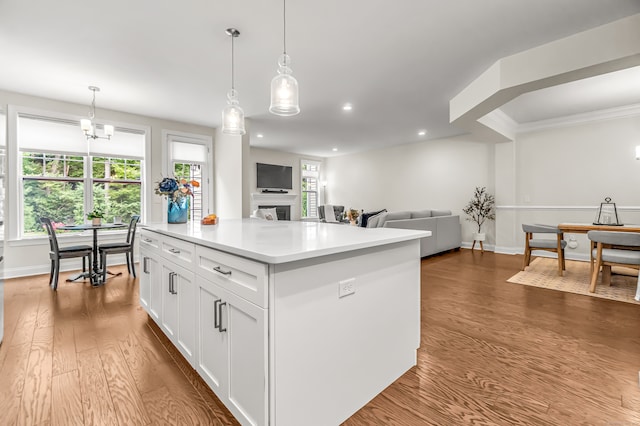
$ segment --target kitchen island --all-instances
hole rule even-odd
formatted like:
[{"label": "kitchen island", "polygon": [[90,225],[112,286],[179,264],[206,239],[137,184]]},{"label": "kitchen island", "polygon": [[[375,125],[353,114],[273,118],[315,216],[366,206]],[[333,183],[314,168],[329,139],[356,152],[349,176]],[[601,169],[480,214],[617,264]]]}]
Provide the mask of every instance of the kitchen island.
[{"label": "kitchen island", "polygon": [[420,344],[420,264],[419,239],[431,235],[428,231],[379,228],[371,229],[313,222],[243,220],[222,220],[219,225],[181,224],[148,224],[141,230],[140,247],[140,303],[203,379],[242,424],[267,425],[337,425],[348,418],[416,363],[416,351]]}]

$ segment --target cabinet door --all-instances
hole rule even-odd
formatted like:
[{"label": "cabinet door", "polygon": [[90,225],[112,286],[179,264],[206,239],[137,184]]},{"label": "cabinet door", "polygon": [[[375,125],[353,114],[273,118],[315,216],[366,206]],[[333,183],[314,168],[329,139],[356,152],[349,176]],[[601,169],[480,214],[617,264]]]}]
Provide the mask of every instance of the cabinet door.
[{"label": "cabinet door", "polygon": [[[161,287],[161,270],[157,255],[153,252],[141,249],[142,265],[143,272],[140,277],[140,298],[141,304],[158,325],[160,325],[160,321],[162,305],[160,285]],[[148,303],[146,307],[144,298]]]},{"label": "cabinet door", "polygon": [[141,247],[140,250],[140,261],[142,273],[140,274],[139,283],[139,296],[140,304],[149,314],[150,312],[149,306],[150,300],[150,271],[149,266],[150,256],[149,252]]},{"label": "cabinet door", "polygon": [[223,296],[223,290],[218,286],[198,276],[197,280],[199,293],[198,298],[199,308],[197,370],[212,390],[222,399],[227,380],[227,331],[221,331],[219,326],[220,320],[219,314]]},{"label": "cabinet door", "polygon": [[237,419],[243,424],[265,424],[267,417],[267,339],[266,320],[267,310],[259,307],[243,299],[208,280],[198,277],[200,317],[199,322],[199,332],[198,371],[211,388]]},{"label": "cabinet door", "polygon": [[161,327],[166,334],[177,347],[176,343],[178,328],[178,302],[177,293],[175,293],[175,283],[177,280],[177,273],[173,264],[165,262],[162,266],[161,281],[161,296],[162,304]]},{"label": "cabinet door", "polygon": [[227,328],[228,332],[227,342],[228,348],[228,385],[226,389],[227,407],[241,423],[262,425],[267,423],[268,368],[267,363],[268,344],[267,319],[267,310],[245,300],[232,293],[225,295],[227,304],[222,307],[222,326]]},{"label": "cabinet door", "polygon": [[177,293],[178,313],[178,322],[177,347],[194,368],[195,367],[194,360],[196,348],[197,327],[196,329],[197,316],[196,287],[195,278],[195,274],[183,268],[175,268],[177,274],[174,279],[174,293]]}]

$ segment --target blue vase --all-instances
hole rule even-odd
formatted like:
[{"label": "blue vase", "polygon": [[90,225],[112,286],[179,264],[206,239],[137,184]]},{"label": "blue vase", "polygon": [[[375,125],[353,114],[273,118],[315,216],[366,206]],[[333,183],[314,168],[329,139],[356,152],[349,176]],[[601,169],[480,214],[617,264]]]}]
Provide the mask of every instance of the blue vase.
[{"label": "blue vase", "polygon": [[188,219],[189,204],[187,196],[182,198],[180,198],[176,201],[169,199],[168,202],[168,223],[186,223]]}]

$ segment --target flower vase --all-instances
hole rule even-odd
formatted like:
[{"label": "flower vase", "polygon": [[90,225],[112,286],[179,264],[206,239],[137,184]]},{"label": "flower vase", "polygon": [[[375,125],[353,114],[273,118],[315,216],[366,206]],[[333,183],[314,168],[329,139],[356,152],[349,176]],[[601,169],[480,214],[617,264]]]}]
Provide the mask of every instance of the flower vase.
[{"label": "flower vase", "polygon": [[189,204],[187,197],[183,197],[174,201],[171,199],[169,199],[168,204],[168,223],[186,223],[188,219]]}]

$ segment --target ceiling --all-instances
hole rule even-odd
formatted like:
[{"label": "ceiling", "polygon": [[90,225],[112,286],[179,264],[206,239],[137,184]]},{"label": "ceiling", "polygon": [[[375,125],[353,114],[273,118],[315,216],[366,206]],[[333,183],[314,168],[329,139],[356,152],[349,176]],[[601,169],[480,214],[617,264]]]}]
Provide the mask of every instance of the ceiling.
[{"label": "ceiling", "polygon": [[[97,97],[98,113],[103,108],[214,127],[219,126],[230,82],[230,40],[224,29],[235,26],[242,34],[235,41],[235,85],[248,122],[252,146],[327,157],[465,133],[449,124],[449,101],[499,58],[640,12],[640,0],[329,0],[290,0],[287,4],[287,50],[292,59],[293,74],[299,82],[301,114],[293,117],[280,117],[268,114],[270,81],[276,74],[277,60],[282,51],[282,0],[187,0],[179,2],[150,0],[96,2],[89,0],[30,1],[20,0],[0,0],[0,89],[82,104],[90,104],[89,84],[102,87]],[[518,117],[516,121],[546,118],[517,99],[503,110]],[[340,108],[347,101],[354,105],[349,113]],[[417,136],[420,128],[429,131],[425,136]],[[621,101],[607,100],[607,106]],[[586,107],[573,105],[570,111]]]}]

